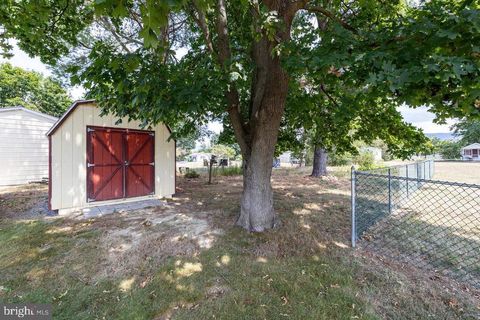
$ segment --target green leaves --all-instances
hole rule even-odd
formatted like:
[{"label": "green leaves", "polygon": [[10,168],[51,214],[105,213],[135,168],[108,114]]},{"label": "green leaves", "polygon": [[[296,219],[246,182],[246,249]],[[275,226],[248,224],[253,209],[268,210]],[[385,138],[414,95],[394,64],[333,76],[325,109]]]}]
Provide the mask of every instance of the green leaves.
[{"label": "green leaves", "polygon": [[460,144],[464,146],[471,144],[480,142],[480,121],[474,120],[463,119],[457,123],[453,126],[455,134],[460,137]]},{"label": "green leaves", "polygon": [[32,55],[40,56],[42,61],[49,64],[55,64],[61,56],[66,55],[71,47],[78,45],[78,39],[77,35],[91,23],[93,18],[93,3],[82,0],[46,0],[32,1],[34,0],[16,1],[8,0],[1,3],[0,8],[0,25],[4,28],[5,32],[0,38],[14,38],[19,40],[18,44],[21,49]]},{"label": "green leaves", "polygon": [[94,2],[95,14],[99,16],[104,15],[109,15],[116,18],[125,17],[129,14],[128,6],[130,5],[128,1],[118,0],[95,0]]},{"label": "green leaves", "polygon": [[59,83],[50,78],[45,78],[38,73],[24,70],[6,63],[0,65],[0,108],[17,106],[21,105],[32,110],[36,110],[54,116],[61,116],[72,102],[66,91]]},{"label": "green leaves", "polygon": [[[44,61],[54,65],[68,55],[67,69],[75,83],[82,83],[89,91],[90,96],[96,98],[110,111],[137,118],[146,123],[192,119],[204,122],[209,118],[223,118],[225,110],[225,92],[233,83],[239,91],[241,113],[247,120],[258,70],[252,55],[253,46],[262,37],[271,42],[266,54],[281,58],[284,68],[292,80],[284,124],[297,137],[299,125],[311,131],[321,127],[325,143],[350,146],[354,131],[362,140],[383,134],[385,139],[409,149],[400,139],[421,140],[411,128],[405,127],[394,107],[405,103],[412,106],[429,105],[441,120],[450,117],[480,117],[480,10],[477,1],[468,2],[437,0],[419,3],[416,7],[406,5],[403,1],[391,1],[380,6],[373,0],[353,1],[347,10],[342,1],[330,1],[327,9],[336,17],[342,18],[352,28],[348,30],[337,21],[302,11],[297,12],[289,42],[277,37],[286,27],[280,12],[271,10],[261,3],[257,8],[249,1],[227,1],[228,30],[232,54],[225,66],[219,66],[216,54],[207,52],[204,32],[198,24],[198,8],[203,12],[214,50],[218,50],[217,18],[215,1],[197,0],[194,5],[186,0],[94,0],[30,0],[20,1],[6,0],[0,4],[0,20],[4,31],[0,34],[0,47],[7,48],[1,41],[14,36],[23,50],[33,55],[40,55]],[[178,62],[173,52],[179,48],[189,51]],[[186,120],[184,128],[191,128],[191,120]],[[111,23],[106,26],[102,24],[105,19]],[[380,121],[390,127],[378,125]]]}]

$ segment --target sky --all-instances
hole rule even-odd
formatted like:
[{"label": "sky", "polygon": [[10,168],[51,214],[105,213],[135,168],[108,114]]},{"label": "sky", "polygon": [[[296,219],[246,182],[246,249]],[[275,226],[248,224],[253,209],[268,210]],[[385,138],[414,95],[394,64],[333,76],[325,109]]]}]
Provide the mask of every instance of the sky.
[{"label": "sky", "polygon": [[[406,121],[424,130],[425,133],[446,133],[451,132],[450,127],[456,122],[453,120],[447,121],[447,124],[443,125],[436,124],[433,122],[435,115],[429,112],[427,107],[422,107],[414,109],[410,108],[407,106],[403,106],[399,109]],[[47,66],[41,62],[39,58],[33,57],[35,58],[30,57],[15,45],[14,44],[13,57],[7,60],[0,57],[0,62],[8,61],[13,65],[29,70],[37,71],[47,76],[51,75],[51,72]],[[76,87],[69,90],[69,92],[73,99],[82,99],[84,94],[84,89],[80,87]],[[220,132],[222,127],[220,123],[209,123],[209,129],[215,132]]]}]

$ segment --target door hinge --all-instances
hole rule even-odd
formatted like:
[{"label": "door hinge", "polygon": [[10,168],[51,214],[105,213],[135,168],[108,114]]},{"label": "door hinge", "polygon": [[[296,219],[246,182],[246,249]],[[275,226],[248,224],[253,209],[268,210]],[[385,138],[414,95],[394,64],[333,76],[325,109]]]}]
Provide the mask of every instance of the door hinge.
[{"label": "door hinge", "polygon": [[87,163],[87,168],[94,167],[95,167],[95,164]]},{"label": "door hinge", "polygon": [[91,128],[87,128],[87,132],[94,132],[95,130]]},{"label": "door hinge", "polygon": [[94,202],[95,200],[96,199],[88,198],[87,197],[87,202]]},{"label": "door hinge", "polygon": [[150,136],[154,136],[156,134],[153,133],[149,133]]},{"label": "door hinge", "polygon": [[156,163],[152,162],[148,164],[151,166],[155,166],[153,165]]}]

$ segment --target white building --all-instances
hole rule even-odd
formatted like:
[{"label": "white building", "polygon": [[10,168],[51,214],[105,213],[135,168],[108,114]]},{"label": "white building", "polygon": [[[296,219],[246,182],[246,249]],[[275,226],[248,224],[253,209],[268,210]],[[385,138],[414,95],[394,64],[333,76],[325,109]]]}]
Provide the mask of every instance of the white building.
[{"label": "white building", "polygon": [[472,144],[471,144],[462,148],[461,151],[461,155],[463,160],[469,160],[480,161],[480,143],[474,143]]},{"label": "white building", "polygon": [[291,165],[292,157],[292,153],[290,151],[286,151],[279,155],[280,165],[287,166],[287,165]]},{"label": "white building", "polygon": [[57,120],[57,118],[21,107],[0,108],[0,185],[15,185],[38,181],[48,178],[48,159],[49,150],[48,139],[45,134]]}]

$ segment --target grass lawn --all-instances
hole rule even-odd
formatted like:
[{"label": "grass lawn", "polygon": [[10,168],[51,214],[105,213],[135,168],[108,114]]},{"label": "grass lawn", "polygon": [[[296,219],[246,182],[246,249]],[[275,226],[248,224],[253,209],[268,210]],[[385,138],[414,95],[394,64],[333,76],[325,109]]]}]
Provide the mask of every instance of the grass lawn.
[{"label": "grass lawn", "polygon": [[55,319],[403,319],[478,319],[480,315],[480,296],[478,292],[452,281],[385,260],[381,260],[353,251],[349,246],[350,215],[348,170],[339,170],[338,176],[322,180],[305,177],[305,171],[293,169],[274,170],[275,207],[282,221],[280,229],[258,234],[250,234],[233,226],[238,209],[242,182],[239,176],[215,177],[214,185],[207,185],[205,177],[192,180],[178,178],[178,195],[164,206],[139,210],[126,214],[114,214],[94,219],[47,217],[33,214],[35,206],[45,200],[46,190],[44,186],[31,187],[26,191],[18,188],[0,192],[0,302],[32,302],[53,304]]},{"label": "grass lawn", "polygon": [[435,162],[435,172],[434,179],[437,180],[449,181],[465,183],[476,184],[480,185],[480,162],[470,162]]}]

